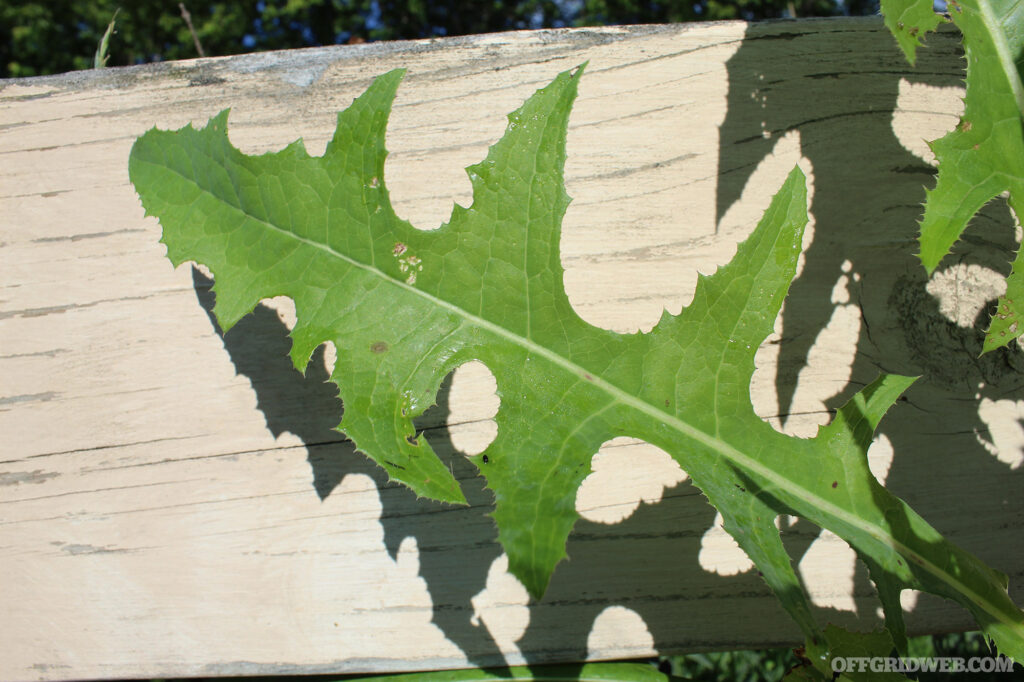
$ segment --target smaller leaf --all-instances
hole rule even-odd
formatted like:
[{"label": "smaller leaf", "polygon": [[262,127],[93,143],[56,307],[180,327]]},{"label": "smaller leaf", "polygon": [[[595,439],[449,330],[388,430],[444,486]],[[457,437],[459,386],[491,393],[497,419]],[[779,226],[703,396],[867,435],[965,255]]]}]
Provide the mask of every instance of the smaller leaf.
[{"label": "smaller leaf", "polygon": [[94,58],[93,68],[98,69],[105,67],[109,58],[108,52],[110,39],[115,31],[115,26],[116,18],[121,8],[115,9],[115,11],[107,28],[98,45]]},{"label": "smaller leaf", "polygon": [[[938,178],[934,189],[928,190],[920,237],[920,260],[931,275],[976,214],[987,202],[1006,192],[1010,206],[1019,219],[1024,207],[1024,85],[1016,62],[1024,49],[1024,6],[1014,0],[948,0],[949,15],[962,32],[967,69],[964,115],[955,129],[931,145],[938,162]],[[919,35],[939,25],[929,0],[885,0],[882,4],[887,24],[912,64]],[[998,301],[999,312],[987,331],[982,353],[1004,346],[1024,333],[1024,325],[1017,323],[1024,310],[1024,272],[1018,255],[1007,281],[1007,294]]]}]

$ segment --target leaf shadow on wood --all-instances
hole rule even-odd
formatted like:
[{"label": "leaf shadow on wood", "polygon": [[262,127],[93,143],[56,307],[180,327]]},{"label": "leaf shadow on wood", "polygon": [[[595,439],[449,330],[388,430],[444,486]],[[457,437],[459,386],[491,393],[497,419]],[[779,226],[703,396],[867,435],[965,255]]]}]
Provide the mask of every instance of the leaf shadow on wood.
[{"label": "leaf shadow on wood", "polygon": [[[452,507],[417,498],[403,486],[388,482],[386,474],[333,427],[341,420],[342,404],[324,366],[322,346],[315,353],[304,376],[290,362],[288,330],[276,311],[262,303],[224,336],[212,314],[214,296],[211,279],[193,269],[195,292],[238,372],[250,379],[269,430],[276,436],[287,431],[299,436],[307,449],[315,493],[323,500],[350,474],[364,474],[375,481],[380,495],[385,546],[394,559],[404,538],[415,537],[419,551],[420,575],[426,582],[433,604],[433,621],[474,665],[493,667],[508,663],[485,624],[474,619],[473,597],[485,589],[491,564],[502,554],[493,522],[487,514],[493,510],[493,498],[473,465],[452,446],[446,427],[451,377],[441,386],[436,405],[417,420],[417,426],[460,481],[470,507]],[[569,540],[570,561],[561,564],[544,599],[530,603],[530,625],[518,645],[529,663],[562,662],[586,658],[588,637],[597,616],[609,606],[624,606],[637,612],[647,624],[658,650],[719,646],[730,637],[764,639],[763,622],[783,622],[787,619],[755,571],[725,578],[704,570],[698,563],[701,537],[713,522],[714,512],[694,486],[686,482],[668,490],[660,504],[642,504],[637,512],[619,524],[607,525],[580,520]],[[724,623],[705,642],[692,638],[693,622]],[[777,643],[797,642],[796,629],[781,635]]]},{"label": "leaf shadow on wood", "polygon": [[[719,221],[739,199],[759,162],[771,153],[779,137],[798,130],[802,154],[813,165],[814,193],[810,209],[815,221],[813,241],[805,252],[806,264],[787,295],[776,383],[779,411],[784,419],[791,410],[801,370],[807,365],[811,349],[836,309],[831,290],[844,271],[849,272],[851,300],[860,310],[861,324],[848,385],[825,403],[832,413],[881,372],[921,376],[878,428],[896,453],[885,484],[951,540],[1010,576],[1010,593],[1019,604],[1024,598],[1024,545],[997,540],[1008,528],[995,528],[989,518],[1024,527],[1024,498],[1020,494],[1024,468],[1011,469],[987,451],[982,441],[992,441],[988,424],[978,415],[983,400],[1024,400],[1024,354],[1016,347],[979,357],[994,299],[969,328],[958,326],[943,314],[916,253],[924,189],[934,185],[934,169],[902,146],[892,127],[902,80],[934,86],[963,86],[963,65],[959,34],[949,29],[929,35],[912,68],[879,22],[875,30],[856,30],[837,24],[834,46],[840,53],[825,60],[807,59],[823,36],[786,21],[749,25],[742,45],[728,62],[729,92],[726,118],[721,127],[717,211]],[[998,199],[984,208],[942,266],[978,266],[1006,275],[1016,247],[1013,222],[1005,202]],[[874,594],[865,567],[858,562],[854,594]],[[917,606],[924,612],[955,613],[936,599],[927,596]],[[813,537],[818,531],[803,521],[793,531]],[[794,562],[803,556],[798,547],[789,546]],[[916,620],[912,611],[907,620],[913,630]],[[980,519],[973,528],[963,520]]]},{"label": "leaf shadow on wood", "polygon": [[[313,477],[313,488],[321,500],[326,499],[348,474],[361,474],[372,478],[379,491],[382,510],[380,519],[387,551],[394,560],[405,537],[417,540],[421,576],[426,580],[434,605],[433,621],[475,664],[501,665],[503,656],[486,628],[473,624],[471,598],[484,588],[491,562],[501,553],[493,523],[484,514],[489,511],[491,499],[472,465],[462,457],[454,457],[452,449],[438,448],[440,456],[447,456],[457,479],[461,480],[470,507],[453,507],[418,498],[404,486],[389,482],[385,471],[355,449],[352,442],[333,428],[341,421],[343,407],[324,364],[324,346],[317,348],[304,375],[295,369],[288,354],[291,346],[288,328],[273,309],[261,303],[224,335],[212,313],[215,297],[212,280],[193,267],[193,283],[198,298],[225,347],[238,373],[249,378],[270,431],[275,437],[287,431],[299,437],[305,445]],[[438,405],[420,419],[417,425],[436,448],[439,430],[444,430],[450,380],[441,388]]]}]

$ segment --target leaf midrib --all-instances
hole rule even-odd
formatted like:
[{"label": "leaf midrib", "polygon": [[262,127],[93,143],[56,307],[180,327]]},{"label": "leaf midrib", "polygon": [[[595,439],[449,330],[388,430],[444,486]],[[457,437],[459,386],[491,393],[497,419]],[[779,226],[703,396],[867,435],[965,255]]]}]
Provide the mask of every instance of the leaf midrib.
[{"label": "leaf midrib", "polygon": [[989,0],[978,0],[978,5],[983,24],[989,32],[1001,66],[1006,76],[1020,114],[1024,116],[1024,88],[1010,47],[998,16]]},{"label": "leaf midrib", "polygon": [[856,528],[909,559],[980,606],[999,621],[1017,630],[1024,639],[1024,623],[1006,618],[1006,614],[962,584],[940,568],[887,533],[883,529],[852,514],[815,494],[806,488],[794,486],[794,482],[738,450],[730,444],[697,428],[673,415],[632,395],[593,372],[533,341],[391,276],[377,268],[360,262],[334,249],[329,245],[311,240],[246,212],[243,208],[217,195],[175,169],[164,166],[157,167],[174,173],[207,195],[271,230],[335,257],[384,281],[446,310],[463,319],[534,353],[565,369],[585,381],[599,387],[617,401],[670,426],[682,434],[717,452],[739,466],[757,474],[781,489],[786,489],[840,521]]}]

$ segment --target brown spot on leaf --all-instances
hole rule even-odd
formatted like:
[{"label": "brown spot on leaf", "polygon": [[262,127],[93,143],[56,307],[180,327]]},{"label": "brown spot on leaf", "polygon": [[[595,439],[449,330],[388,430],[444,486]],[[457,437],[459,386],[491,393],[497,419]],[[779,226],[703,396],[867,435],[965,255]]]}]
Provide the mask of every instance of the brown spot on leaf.
[{"label": "brown spot on leaf", "polygon": [[396,256],[400,256],[405,253],[408,247],[402,242],[397,242],[393,248],[393,254]]},{"label": "brown spot on leaf", "polygon": [[838,487],[838,481],[833,481],[831,485],[832,488],[835,489]]},{"label": "brown spot on leaf", "polygon": [[378,341],[371,344],[370,349],[373,353],[378,354],[386,352],[390,349],[387,343],[383,341]]}]

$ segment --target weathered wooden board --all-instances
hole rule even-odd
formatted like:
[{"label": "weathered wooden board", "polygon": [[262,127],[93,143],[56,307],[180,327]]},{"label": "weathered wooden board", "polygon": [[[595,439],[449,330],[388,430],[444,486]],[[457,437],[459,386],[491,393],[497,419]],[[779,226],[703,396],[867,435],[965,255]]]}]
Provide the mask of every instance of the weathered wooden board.
[{"label": "weathered wooden board", "polygon": [[[287,305],[263,305],[224,339],[210,320],[210,280],[187,267],[173,270],[127,179],[127,156],[134,139],[149,127],[176,128],[232,107],[230,136],[246,153],[274,150],[301,136],[312,153],[323,151],[337,113],[386,69],[409,69],[391,117],[387,182],[399,213],[428,228],[445,220],[453,201],[469,203],[470,185],[461,168],[479,160],[504,129],[505,115],[558,72],[590,60],[571,123],[566,184],[572,197],[562,245],[569,297],[586,320],[621,330],[651,327],[664,307],[676,312],[692,293],[697,272],[725,263],[795,162],[812,175],[814,226],[805,243],[805,264],[775,335],[760,350],[752,389],[759,414],[791,432],[807,435],[844,399],[881,370],[924,376],[887,418],[871,455],[879,475],[945,534],[1008,574],[1018,602],[1024,575],[1022,474],[1024,398],[1018,349],[977,359],[986,303],[994,298],[1016,240],[1005,206],[993,204],[931,284],[912,256],[922,187],[931,180],[923,141],[956,124],[961,70],[954,33],[934,35],[915,70],[907,65],[877,19],[540,31],[421,42],[361,45],[110,69],[0,84],[0,677],[42,679],[393,670],[650,655],[654,652],[797,643],[797,631],[717,525],[714,512],[680,471],[648,446],[620,440],[603,449],[577,503],[583,514],[545,600],[533,604],[509,574],[487,513],[491,500],[463,456],[485,443],[495,402],[486,372],[463,371],[443,393],[427,434],[464,481],[471,508],[454,509],[422,501],[391,485],[335,431],[341,408],[324,379],[322,355],[305,378],[287,364]],[[807,524],[783,522],[786,541],[826,620],[866,629],[879,623],[872,586],[845,546]],[[969,628],[966,612],[924,597],[908,600],[913,631]]]}]

